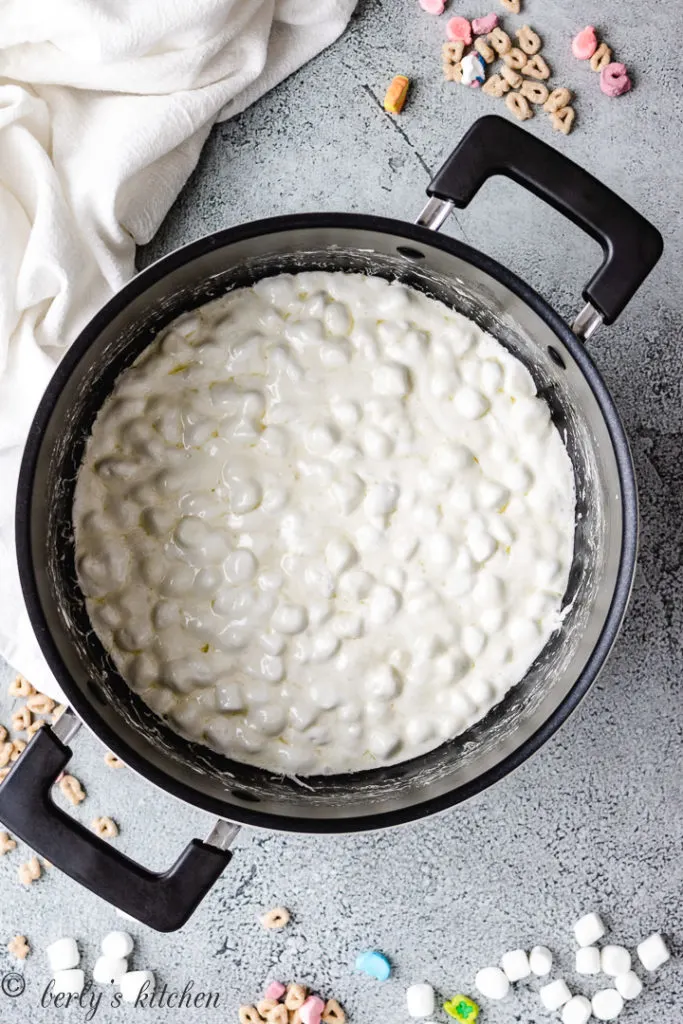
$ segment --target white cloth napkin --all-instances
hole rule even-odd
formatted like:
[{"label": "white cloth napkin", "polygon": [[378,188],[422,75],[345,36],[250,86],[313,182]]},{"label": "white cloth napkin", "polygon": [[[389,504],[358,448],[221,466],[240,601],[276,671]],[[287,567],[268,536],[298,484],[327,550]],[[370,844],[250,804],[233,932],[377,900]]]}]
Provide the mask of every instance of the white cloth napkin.
[{"label": "white cloth napkin", "polygon": [[193,168],[212,124],[238,113],[336,39],[345,27],[357,0],[3,0],[0,18],[0,338],[0,654],[42,690],[59,697],[57,685],[41,655],[24,607],[15,562],[13,521],[15,492],[22,449],[35,408],[57,362],[87,320],[134,272],[135,245],[149,241]]}]

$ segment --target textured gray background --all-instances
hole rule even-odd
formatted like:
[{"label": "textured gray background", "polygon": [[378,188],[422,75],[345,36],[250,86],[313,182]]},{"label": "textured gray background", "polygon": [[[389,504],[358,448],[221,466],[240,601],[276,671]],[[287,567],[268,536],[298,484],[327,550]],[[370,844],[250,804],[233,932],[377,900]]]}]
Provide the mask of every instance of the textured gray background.
[{"label": "textured gray background", "polygon": [[[471,990],[474,972],[511,947],[547,941],[571,969],[571,921],[587,908],[599,907],[621,941],[630,945],[659,927],[683,953],[681,901],[683,825],[680,763],[683,577],[682,344],[683,322],[681,192],[680,54],[673,42],[683,29],[683,10],[674,4],[527,0],[524,19],[505,16],[508,27],[528,21],[541,32],[555,81],[577,90],[577,127],[570,137],[554,136],[544,115],[527,126],[599,176],[654,221],[665,236],[666,256],[616,327],[597,334],[590,348],[622,411],[633,445],[640,483],[642,526],[640,567],[629,616],[608,668],[569,724],[530,762],[492,790],[440,818],[386,834],[312,839],[243,832],[231,868],[182,934],[162,937],[134,924],[137,967],[151,967],[174,988],[193,978],[199,988],[221,991],[221,1007],[212,1011],[140,1011],[133,1019],[194,1023],[236,1019],[235,1006],[258,995],[265,980],[299,978],[343,1002],[356,1023],[404,1021],[403,985],[427,979],[445,994]],[[429,18],[413,0],[364,0],[343,39],[243,115],[214,129],[195,173],[140,263],[210,231],[257,217],[304,210],[357,210],[410,219],[420,210],[429,175],[478,114],[503,110],[493,98],[441,81],[440,56],[444,19]],[[597,247],[541,203],[499,178],[447,229],[504,262],[528,280],[569,319],[579,306],[581,289],[599,258]],[[101,935],[119,922],[111,910],[54,870],[25,892],[15,875],[25,849],[0,860],[2,902],[0,971],[10,969],[3,943],[17,932],[27,933],[35,952],[23,966],[28,992],[12,1003],[0,993],[0,1022],[82,1020],[85,1012],[39,1009],[39,994],[47,979],[42,948],[61,933],[77,936],[90,967]],[[82,821],[109,812],[121,823],[119,847],[152,866],[168,864],[188,837],[207,833],[209,820],[153,790],[125,769],[113,776],[95,739],[80,735],[73,766],[89,797],[77,812]],[[617,55],[631,67],[637,88],[614,102],[601,95],[595,75],[568,55],[571,34],[595,20]],[[683,970],[675,961],[647,983],[647,992],[623,1017],[644,1024],[678,1020],[683,1007]],[[532,985],[522,984],[517,995],[487,1009],[482,1021],[534,1024],[550,1019],[540,1008]],[[400,71],[414,79],[410,102],[398,122],[385,117],[377,107],[389,78]],[[352,964],[359,949],[384,949],[395,965],[393,980],[383,985],[354,974]],[[281,934],[268,934],[257,924],[257,913],[281,901],[292,907],[294,922]],[[128,1021],[134,1011],[99,1009],[97,1021]],[[459,11],[474,17],[488,8],[470,0]]]}]

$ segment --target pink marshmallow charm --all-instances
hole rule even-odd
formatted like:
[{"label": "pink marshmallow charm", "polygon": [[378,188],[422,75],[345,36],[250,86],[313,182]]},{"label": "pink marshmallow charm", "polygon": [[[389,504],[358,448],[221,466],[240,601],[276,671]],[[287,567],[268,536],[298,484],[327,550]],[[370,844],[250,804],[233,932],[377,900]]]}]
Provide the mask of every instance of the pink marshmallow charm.
[{"label": "pink marshmallow charm", "polygon": [[497,14],[492,13],[484,17],[475,19],[472,22],[472,28],[475,35],[486,35],[498,26],[499,19]]},{"label": "pink marshmallow charm", "polygon": [[440,15],[443,13],[445,6],[445,0],[419,0],[419,4],[422,9],[428,13],[434,15]]},{"label": "pink marshmallow charm", "polygon": [[572,54],[579,60],[587,60],[591,58],[595,52],[598,44],[594,26],[587,26],[576,35],[572,41]]},{"label": "pink marshmallow charm", "polygon": [[602,69],[600,73],[600,87],[602,92],[608,96],[613,97],[617,97],[631,90],[632,84],[624,63],[612,62]]},{"label": "pink marshmallow charm", "polygon": [[280,1000],[286,991],[286,986],[282,983],[278,981],[272,981],[265,990],[264,994],[264,998],[269,999]]},{"label": "pink marshmallow charm", "polygon": [[310,995],[299,1009],[301,1024],[320,1024],[321,1016],[325,1006],[325,1002],[317,995]]},{"label": "pink marshmallow charm", "polygon": [[448,39],[452,41],[461,41],[468,45],[472,43],[472,32],[470,23],[465,17],[457,16],[450,19],[446,25],[446,34]]}]

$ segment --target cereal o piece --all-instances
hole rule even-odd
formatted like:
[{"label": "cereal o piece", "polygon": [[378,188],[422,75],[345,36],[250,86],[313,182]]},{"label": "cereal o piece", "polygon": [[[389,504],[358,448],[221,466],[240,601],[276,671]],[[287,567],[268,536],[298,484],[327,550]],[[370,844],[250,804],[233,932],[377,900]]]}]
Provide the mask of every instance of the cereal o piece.
[{"label": "cereal o piece", "polygon": [[571,46],[574,57],[579,60],[587,60],[591,58],[597,49],[598,43],[594,26],[586,26],[573,38]]},{"label": "cereal o piece", "polygon": [[508,52],[503,55],[503,62],[510,68],[517,71],[521,70],[527,62],[527,55],[520,49],[516,47],[512,47]]},{"label": "cereal o piece", "polygon": [[541,105],[545,103],[548,97],[548,89],[542,82],[524,81],[521,86],[520,90],[520,94],[528,99],[532,104]]},{"label": "cereal o piece", "polygon": [[18,876],[21,883],[27,886],[32,884],[32,882],[40,878],[41,874],[41,867],[37,857],[33,856],[30,860],[19,867]]},{"label": "cereal o piece", "polygon": [[488,34],[487,39],[488,42],[499,56],[501,56],[509,52],[512,47],[510,36],[504,31],[500,27],[496,27],[493,31]]},{"label": "cereal o piece", "polygon": [[545,976],[549,974],[552,967],[553,958],[550,950],[544,946],[536,946],[531,951],[529,958],[530,966],[532,973],[538,976]]},{"label": "cereal o piece", "polygon": [[3,856],[7,853],[16,849],[17,843],[5,830],[0,833],[0,856]]},{"label": "cereal o piece", "polygon": [[539,995],[542,1003],[545,1008],[551,1011],[558,1010],[571,999],[571,993],[564,979],[557,979],[542,987],[539,991]]},{"label": "cereal o piece", "polygon": [[18,959],[24,960],[29,954],[31,950],[29,945],[25,936],[21,935],[17,935],[9,942],[7,947],[10,954]]},{"label": "cereal o piece", "polygon": [[519,88],[523,81],[522,76],[511,68],[507,66],[503,66],[501,69],[501,75],[508,85],[514,89]]},{"label": "cereal o piece", "polygon": [[615,978],[615,987],[624,1000],[631,1000],[637,998],[642,991],[642,982],[632,969],[627,972]]},{"label": "cereal o piece", "polygon": [[572,128],[575,117],[575,112],[572,106],[567,106],[550,115],[553,130],[562,132],[563,134],[568,135]]},{"label": "cereal o piece", "polygon": [[260,921],[263,927],[269,930],[277,930],[286,926],[290,920],[290,912],[284,907],[276,907],[271,910],[261,917]]},{"label": "cereal o piece", "polygon": [[27,738],[32,738],[39,729],[46,725],[45,719],[37,719],[31,723],[26,730]]},{"label": "cereal o piece", "polygon": [[267,1014],[278,1005],[282,1005],[285,1010],[284,1004],[279,1004],[277,999],[269,997],[265,997],[256,1004],[256,1008],[259,1014],[265,1019],[267,1018]]},{"label": "cereal o piece", "polygon": [[590,1001],[584,995],[575,995],[563,1006],[561,1017],[563,1024],[587,1024],[591,1016],[592,1009]]},{"label": "cereal o piece", "polygon": [[442,53],[444,64],[453,65],[458,64],[461,60],[464,53],[465,44],[460,40],[454,40],[443,44]]},{"label": "cereal o piece", "polygon": [[590,68],[595,72],[599,72],[611,62],[612,56],[612,50],[603,42],[598,47],[590,59]]},{"label": "cereal o piece", "polygon": [[[287,1009],[283,1003],[279,1003],[271,1009],[266,1016],[267,1024],[288,1024],[290,1017],[290,1015]],[[298,1016],[301,1011],[295,1011]]]},{"label": "cereal o piece", "polygon": [[540,54],[536,54],[528,61],[521,70],[523,75],[539,80],[545,80],[549,78],[550,74],[550,70],[548,65],[544,59]]},{"label": "cereal o piece", "polygon": [[284,1001],[284,1005],[288,1010],[293,1011],[299,1010],[304,1003],[307,997],[307,991],[306,987],[297,983],[288,985]]},{"label": "cereal o piece", "polygon": [[8,737],[8,731],[4,726],[0,725],[0,744],[6,741]]},{"label": "cereal o piece", "polygon": [[637,954],[643,966],[649,971],[654,971],[670,959],[670,954],[660,933],[654,933],[637,945]]},{"label": "cereal o piece", "polygon": [[384,99],[384,110],[388,113],[395,114],[399,114],[402,110],[405,104],[408,92],[410,81],[405,75],[398,75],[394,77],[387,90]]},{"label": "cereal o piece", "polygon": [[503,7],[511,13],[517,14],[520,12],[521,4],[521,0],[500,0]]},{"label": "cereal o piece", "polygon": [[14,750],[13,741],[3,743],[0,747],[0,768],[3,768],[10,763],[11,756]]},{"label": "cereal o piece", "polygon": [[344,1011],[336,999],[329,999],[325,1005],[321,1018],[324,1024],[345,1024],[346,1019]]},{"label": "cereal o piece", "polygon": [[12,752],[10,756],[10,761],[13,762],[17,761],[20,756],[26,748],[26,742],[21,740],[14,740],[12,743]]},{"label": "cereal o piece", "polygon": [[28,697],[35,693],[33,686],[21,675],[17,675],[10,684],[8,690],[10,696],[15,697]]},{"label": "cereal o piece", "polygon": [[255,1007],[248,1005],[244,1005],[240,1007],[238,1012],[240,1024],[263,1024],[262,1019]]},{"label": "cereal o piece", "polygon": [[516,92],[511,92],[505,98],[505,103],[508,108],[520,122],[533,117],[533,112],[526,98]]},{"label": "cereal o piece", "polygon": [[592,998],[592,1011],[594,1016],[601,1021],[610,1021],[616,1019],[622,1011],[624,1003],[622,997],[616,989],[603,989],[595,993]]},{"label": "cereal o piece", "polygon": [[454,65],[448,65],[444,64],[444,76],[446,80],[461,83],[462,81],[462,66],[460,62]]},{"label": "cereal o piece", "polygon": [[510,89],[510,84],[498,74],[494,74],[488,78],[483,87],[482,91],[488,95],[499,98],[505,95]]},{"label": "cereal o piece", "polygon": [[574,932],[577,943],[581,946],[587,946],[592,945],[602,937],[606,932],[606,928],[598,914],[593,911],[579,918],[574,925]]},{"label": "cereal o piece", "polygon": [[427,13],[434,15],[440,15],[443,13],[445,6],[445,0],[419,0],[420,7]]},{"label": "cereal o piece", "polygon": [[117,769],[124,766],[124,762],[119,758],[111,751],[107,751],[104,756],[104,762],[108,767]]},{"label": "cereal o piece", "polygon": [[603,973],[611,977],[616,977],[629,971],[631,967],[631,956],[627,949],[621,946],[613,945],[605,945],[601,951],[601,966]]},{"label": "cereal o piece", "polygon": [[61,792],[72,805],[76,806],[85,799],[86,794],[82,787],[80,782],[73,776],[68,774],[63,776],[59,782],[59,787]]},{"label": "cereal o piece", "polygon": [[505,953],[502,957],[501,962],[502,969],[510,982],[515,982],[529,977],[531,970],[528,956],[525,950],[517,949]]},{"label": "cereal o piece", "polygon": [[19,732],[25,731],[30,725],[32,721],[32,717],[31,712],[27,706],[24,706],[13,713],[11,720],[11,726],[14,731]]},{"label": "cereal o piece", "polygon": [[472,41],[472,30],[469,20],[460,16],[450,18],[446,25],[446,35],[449,40],[461,40],[465,45],[470,45]]},{"label": "cereal o piece", "polygon": [[496,56],[494,50],[491,48],[483,37],[477,37],[474,42],[474,47],[487,64],[492,63],[495,59]]},{"label": "cereal o piece", "polygon": [[569,105],[572,97],[571,91],[567,88],[563,87],[558,87],[551,91],[547,100],[544,104],[544,111],[548,113],[554,113],[565,106]]},{"label": "cereal o piece", "polygon": [[488,15],[472,20],[472,28],[475,35],[485,35],[495,29],[498,25],[498,15],[494,13],[487,14]]},{"label": "cereal o piece", "polygon": [[42,693],[36,692],[27,699],[26,705],[30,711],[36,714],[48,714],[52,712],[55,706],[55,702],[48,696]]},{"label": "cereal o piece", "polygon": [[612,97],[617,97],[631,90],[632,84],[626,68],[623,63],[613,62],[604,66],[600,72],[600,89],[606,95]]},{"label": "cereal o piece", "polygon": [[477,1003],[468,997],[462,994],[458,994],[443,1004],[443,1008],[448,1015],[457,1021],[473,1023],[478,1017],[480,1008]]},{"label": "cereal o piece", "polygon": [[484,996],[491,999],[498,1000],[503,998],[508,994],[510,987],[510,983],[506,975],[500,968],[494,967],[487,967],[478,971],[475,977],[475,986],[480,993]]},{"label": "cereal o piece", "polygon": [[118,836],[118,828],[115,822],[109,817],[105,816],[101,816],[91,821],[91,827],[95,834],[104,839],[111,839]]},{"label": "cereal o piece", "polygon": [[526,54],[531,55],[538,53],[541,48],[541,40],[537,33],[532,30],[528,25],[524,25],[520,29],[516,30],[515,34],[519,42],[519,46]]},{"label": "cereal o piece", "polygon": [[600,972],[600,966],[601,962],[600,951],[596,946],[585,946],[576,951],[575,968],[578,974],[589,976],[596,975]]},{"label": "cereal o piece", "polygon": [[409,1016],[415,1018],[425,1018],[433,1014],[435,1006],[435,995],[433,987],[426,983],[418,983],[408,987],[406,991],[406,1003]]}]

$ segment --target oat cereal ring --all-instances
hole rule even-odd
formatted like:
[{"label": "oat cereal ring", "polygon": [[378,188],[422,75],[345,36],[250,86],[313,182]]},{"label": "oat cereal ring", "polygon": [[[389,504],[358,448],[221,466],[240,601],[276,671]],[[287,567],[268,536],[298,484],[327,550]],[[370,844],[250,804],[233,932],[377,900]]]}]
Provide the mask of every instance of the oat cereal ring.
[{"label": "oat cereal ring", "polygon": [[548,79],[550,75],[550,71],[549,67],[544,59],[540,54],[536,54],[526,63],[522,69],[522,74],[535,79],[542,80]]},{"label": "oat cereal ring", "polygon": [[524,81],[520,89],[520,94],[534,104],[540,105],[545,103],[548,97],[548,89],[542,82],[528,81]]},{"label": "oat cereal ring", "polygon": [[444,65],[444,76],[446,80],[461,83],[462,81],[462,64],[459,63],[454,65]]},{"label": "oat cereal ring", "polygon": [[3,767],[5,768],[0,768],[0,782],[2,782],[6,777],[9,773],[11,769],[8,767]]},{"label": "oat cereal ring", "polygon": [[289,1011],[289,1017],[288,1024],[302,1024],[301,1019],[301,1014],[299,1008],[293,1011]]},{"label": "oat cereal ring", "polygon": [[496,55],[493,49],[488,44],[483,36],[475,38],[474,47],[488,65],[495,60]]},{"label": "oat cereal ring", "polygon": [[346,1019],[344,1011],[338,1002],[334,999],[330,999],[326,1004],[322,1014],[321,1019],[324,1024],[344,1024]]},{"label": "oat cereal ring", "polygon": [[490,95],[496,98],[500,98],[508,92],[510,88],[510,84],[497,73],[489,77],[482,88],[483,93]]},{"label": "oat cereal ring", "polygon": [[556,112],[552,113],[550,117],[552,125],[554,131],[559,131],[566,135],[571,131],[575,117],[575,110],[570,106],[565,106]]},{"label": "oat cereal ring", "polygon": [[262,1024],[262,1019],[255,1008],[254,1006],[245,1005],[239,1008],[239,1018],[240,1024]]},{"label": "oat cereal ring", "polygon": [[30,724],[26,730],[27,737],[30,739],[41,728],[46,725],[45,720],[41,719],[36,719]]},{"label": "oat cereal ring", "polygon": [[12,714],[11,723],[12,730],[16,732],[22,732],[29,728],[32,721],[31,711],[26,704]]},{"label": "oat cereal ring", "polygon": [[86,794],[82,787],[81,783],[72,775],[65,774],[59,781],[59,787],[61,792],[69,801],[72,805],[76,806],[85,799]]},{"label": "oat cereal ring", "polygon": [[33,695],[35,691],[32,685],[21,675],[17,675],[14,680],[10,683],[8,691],[10,696],[15,697],[27,697]]},{"label": "oat cereal ring", "polygon": [[124,767],[124,762],[119,758],[111,751],[107,751],[104,757],[104,762],[108,767],[117,769],[123,767]]},{"label": "oat cereal ring", "polygon": [[521,29],[516,30],[515,34],[519,42],[519,46],[526,54],[531,55],[538,53],[542,45],[541,40],[537,33],[531,29],[528,25],[524,25]]},{"label": "oat cereal ring", "polygon": [[496,27],[493,31],[488,34],[487,39],[488,42],[499,56],[509,52],[512,46],[510,36],[504,31],[500,27]]},{"label": "oat cereal ring", "polygon": [[501,75],[508,85],[514,89],[518,88],[523,81],[522,76],[511,68],[504,66],[501,69]]},{"label": "oat cereal ring", "polygon": [[14,750],[14,746],[12,741],[4,742],[0,747],[0,768],[4,768],[10,762],[12,754]]},{"label": "oat cereal ring", "polygon": [[516,47],[512,47],[508,53],[504,54],[502,59],[507,66],[517,71],[521,70],[527,62],[527,57],[522,50]]},{"label": "oat cereal ring", "polygon": [[13,762],[17,761],[20,756],[26,748],[26,742],[22,740],[14,740],[12,743],[12,752],[10,757],[10,761]]},{"label": "oat cereal ring", "polygon": [[590,59],[590,69],[598,73],[612,61],[612,51],[603,41],[594,52]]},{"label": "oat cereal ring", "polygon": [[26,886],[31,885],[33,881],[39,879],[41,875],[41,869],[40,864],[36,856],[33,856],[28,862],[21,865],[18,871],[19,880]]},{"label": "oat cereal ring", "polygon": [[268,997],[266,997],[256,1004],[256,1008],[259,1014],[265,1019],[269,1011],[273,1009],[275,1006],[280,1005],[276,999]]},{"label": "oat cereal ring", "polygon": [[443,44],[442,51],[442,56],[444,64],[454,65],[460,62],[464,53],[464,42],[461,40],[453,40]]},{"label": "oat cereal ring", "polygon": [[520,122],[533,117],[533,112],[526,98],[517,92],[510,92],[505,98],[505,103],[507,107],[511,112]]},{"label": "oat cereal ring", "polygon": [[564,87],[558,87],[552,91],[544,105],[544,110],[548,113],[553,113],[566,106],[570,103],[572,96],[571,91]]},{"label": "oat cereal ring", "polygon": [[17,844],[15,840],[9,836],[8,832],[2,831],[0,834],[0,856],[1,856],[16,849]]},{"label": "oat cereal ring", "polygon": [[[289,1014],[284,1004],[278,1003],[275,1007],[268,1012],[265,1019],[271,1024],[288,1024],[289,1018]],[[300,1011],[294,1011],[297,1013]]]},{"label": "oat cereal ring", "polygon": [[110,817],[102,816],[95,819],[91,823],[91,828],[100,838],[107,839],[115,838],[119,835],[118,827]]},{"label": "oat cereal ring", "polygon": [[285,907],[275,907],[260,918],[261,923],[266,929],[273,930],[277,930],[286,926],[290,920],[290,913]]},{"label": "oat cereal ring", "polygon": [[48,696],[39,692],[37,692],[28,698],[26,705],[33,713],[40,714],[48,714],[52,712],[55,706],[55,702]]},{"label": "oat cereal ring", "polygon": [[297,983],[293,983],[288,986],[284,1000],[284,1004],[287,1009],[293,1011],[299,1010],[305,1001],[307,996],[307,990],[305,986]]},{"label": "oat cereal ring", "polygon": [[500,0],[503,7],[511,13],[518,14],[520,11],[521,4],[520,0]]},{"label": "oat cereal ring", "polygon": [[31,950],[25,936],[17,935],[8,943],[7,949],[11,955],[18,959],[24,960],[29,954]]},{"label": "oat cereal ring", "polygon": [[0,725],[0,743],[4,743],[8,737],[8,731],[4,726]]}]

